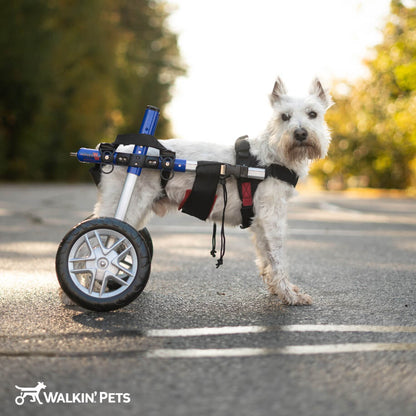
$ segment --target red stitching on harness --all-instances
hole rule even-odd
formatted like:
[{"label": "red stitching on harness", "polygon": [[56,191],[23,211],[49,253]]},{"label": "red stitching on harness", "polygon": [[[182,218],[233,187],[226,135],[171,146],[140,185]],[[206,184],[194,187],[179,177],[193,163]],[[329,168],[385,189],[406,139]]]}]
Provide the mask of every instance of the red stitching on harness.
[{"label": "red stitching on harness", "polygon": [[252,206],[253,204],[251,188],[251,183],[249,182],[244,182],[241,184],[242,198],[242,205],[245,206]]},{"label": "red stitching on harness", "polygon": [[217,195],[215,195],[214,201],[212,205],[209,213],[208,216],[212,214],[211,213],[213,209],[217,199]]},{"label": "red stitching on harness", "polygon": [[187,189],[185,194],[184,198],[178,207],[178,210],[181,210],[183,207],[186,201],[189,197],[192,191],[191,189]]},{"label": "red stitching on harness", "polygon": [[[181,202],[178,207],[178,210],[181,210],[183,207],[185,203],[191,194],[192,190],[191,189],[187,189],[185,193],[184,199]],[[210,211],[208,215],[210,215],[213,209],[217,199],[217,195],[215,195],[214,201],[211,207]]]}]

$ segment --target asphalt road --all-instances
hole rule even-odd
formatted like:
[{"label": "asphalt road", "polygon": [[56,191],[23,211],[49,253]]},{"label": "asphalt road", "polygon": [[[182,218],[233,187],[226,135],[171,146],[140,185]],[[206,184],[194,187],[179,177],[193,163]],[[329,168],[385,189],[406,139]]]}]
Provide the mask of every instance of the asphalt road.
[{"label": "asphalt road", "polygon": [[[155,249],[150,280],[143,294],[126,308],[112,313],[93,313],[77,307],[63,307],[58,299],[54,263],[57,245],[65,233],[91,211],[96,195],[94,185],[72,186],[0,185],[0,415],[170,415],[248,415],[367,415],[416,415],[416,200],[395,198],[360,199],[341,194],[303,193],[292,202],[287,242],[291,279],[313,297],[314,305],[305,307],[286,307],[268,294],[256,271],[253,248],[248,231],[227,228],[227,249],[224,266],[217,270],[210,255],[211,226],[182,214],[164,219],[154,219],[149,226]],[[23,393],[16,386],[28,389],[20,407],[14,400]],[[36,396],[34,389],[38,382],[44,383],[44,389]],[[29,402],[35,396],[43,403]]]}]

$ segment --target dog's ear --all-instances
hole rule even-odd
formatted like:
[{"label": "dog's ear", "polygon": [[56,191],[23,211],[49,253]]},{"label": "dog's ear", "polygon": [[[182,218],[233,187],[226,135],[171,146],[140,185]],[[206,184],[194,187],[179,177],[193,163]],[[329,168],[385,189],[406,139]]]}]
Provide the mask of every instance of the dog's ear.
[{"label": "dog's ear", "polygon": [[318,78],[315,78],[311,86],[310,91],[309,91],[311,95],[315,95],[316,96],[320,99],[324,106],[326,110],[331,107],[334,103],[328,90],[322,86],[322,84]]},{"label": "dog's ear", "polygon": [[270,96],[270,101],[272,105],[273,105],[281,100],[282,96],[287,95],[287,92],[285,86],[279,76],[276,80],[272,93]]}]

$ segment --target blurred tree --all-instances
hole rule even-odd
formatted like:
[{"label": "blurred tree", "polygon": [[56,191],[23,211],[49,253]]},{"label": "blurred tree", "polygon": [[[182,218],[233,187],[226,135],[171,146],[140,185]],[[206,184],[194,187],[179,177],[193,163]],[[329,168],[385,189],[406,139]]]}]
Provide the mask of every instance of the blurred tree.
[{"label": "blurred tree", "polygon": [[[169,10],[165,2],[154,0],[15,0],[11,1],[0,0],[0,49],[2,56],[0,63],[0,146],[0,178],[8,180],[24,179],[43,180],[76,180],[85,177],[86,169],[68,157],[68,153],[82,146],[93,146],[104,138],[111,141],[118,132],[137,132],[145,104],[154,104],[162,109],[171,100],[170,89],[177,76],[184,74],[177,44],[177,36],[166,27]],[[169,123],[162,117],[158,127],[158,137],[169,134]]]},{"label": "blurred tree", "polygon": [[333,139],[327,159],[314,165],[312,172],[330,187],[362,186],[403,189],[416,184],[416,18],[416,7],[405,6],[400,0],[391,0],[391,12],[383,30],[383,41],[373,49],[373,57],[365,62],[369,72],[368,78],[358,81],[352,85],[339,81],[333,88],[336,105],[328,112],[327,120],[333,132]]}]

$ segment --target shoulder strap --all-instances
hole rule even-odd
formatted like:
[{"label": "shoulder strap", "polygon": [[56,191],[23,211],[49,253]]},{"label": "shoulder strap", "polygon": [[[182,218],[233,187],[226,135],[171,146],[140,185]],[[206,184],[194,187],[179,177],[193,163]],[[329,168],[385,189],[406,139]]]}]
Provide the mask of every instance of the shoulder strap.
[{"label": "shoulder strap", "polygon": [[[253,197],[259,182],[259,180],[243,178],[238,178],[237,180],[238,190],[242,204],[240,212],[241,212],[242,218],[241,228],[248,228],[251,224],[254,216],[253,203]],[[240,165],[248,167],[255,167],[259,166],[259,162],[250,152],[250,144],[247,140],[248,136],[242,136],[235,142],[236,161],[236,165]]]},{"label": "shoulder strap", "polygon": [[248,167],[255,167],[260,165],[256,157],[253,156],[250,152],[250,144],[248,141],[248,136],[242,136],[236,140],[235,144],[236,160],[236,164]]}]

